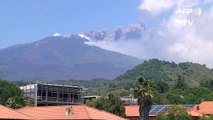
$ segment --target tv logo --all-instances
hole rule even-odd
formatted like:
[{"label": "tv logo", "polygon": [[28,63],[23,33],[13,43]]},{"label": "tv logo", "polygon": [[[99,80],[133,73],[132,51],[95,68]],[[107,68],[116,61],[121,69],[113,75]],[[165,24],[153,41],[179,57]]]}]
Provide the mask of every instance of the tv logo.
[{"label": "tv logo", "polygon": [[186,19],[185,20],[184,18],[183,23],[185,27],[188,23],[189,26],[192,26],[194,22],[194,20]]}]

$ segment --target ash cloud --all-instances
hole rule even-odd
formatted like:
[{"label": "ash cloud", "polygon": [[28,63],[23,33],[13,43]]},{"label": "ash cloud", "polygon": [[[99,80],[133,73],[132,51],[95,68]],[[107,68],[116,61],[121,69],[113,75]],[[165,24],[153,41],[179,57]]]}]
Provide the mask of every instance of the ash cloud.
[{"label": "ash cloud", "polygon": [[[112,32],[107,31],[107,34],[101,34],[101,41],[92,41],[85,43],[87,44],[101,47],[101,48],[122,53],[133,56],[143,59],[149,59],[156,58],[171,61],[178,62],[184,62],[188,61],[202,64],[206,64],[208,67],[213,68],[213,53],[212,55],[213,47],[213,33],[212,35],[213,27],[213,0],[191,0],[187,1],[181,0],[180,1],[164,0],[160,4],[158,0],[143,0],[139,6],[141,11],[148,13],[153,17],[153,15],[159,15],[163,14],[169,10],[183,7],[187,6],[192,7],[200,6],[204,6],[208,4],[208,7],[202,7],[202,15],[197,18],[194,22],[192,26],[186,26],[182,24],[184,22],[179,17],[174,14],[172,14],[166,17],[154,28],[149,29],[145,29],[146,22],[138,21],[140,22],[130,24],[125,27],[119,27]],[[169,5],[165,5],[166,2]],[[156,6],[160,8],[155,8]],[[154,8],[156,9],[150,9]]]},{"label": "ash cloud", "polygon": [[125,39],[140,39],[142,36],[143,31],[144,33],[145,26],[144,22],[140,21],[137,23],[133,24],[129,24],[127,27],[123,28],[120,27],[115,30],[114,33],[114,40]]}]

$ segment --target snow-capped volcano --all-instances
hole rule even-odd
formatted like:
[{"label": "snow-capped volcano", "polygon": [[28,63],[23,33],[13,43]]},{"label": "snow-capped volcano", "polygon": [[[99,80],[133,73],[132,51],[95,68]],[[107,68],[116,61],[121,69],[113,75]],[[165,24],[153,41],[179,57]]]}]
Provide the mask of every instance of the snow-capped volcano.
[{"label": "snow-capped volcano", "polygon": [[101,78],[112,79],[123,73],[138,64],[142,62],[138,59],[133,57],[118,53],[110,51],[105,50],[98,47],[85,44],[86,40],[90,40],[90,37],[82,33],[80,34],[73,34],[68,37],[60,36],[50,36],[35,42],[21,45],[18,45],[0,50],[0,78],[10,80],[64,80],[75,79],[86,80],[96,78]]},{"label": "snow-capped volcano", "polygon": [[89,41],[92,39],[83,33],[78,33],[77,35],[80,37]]}]

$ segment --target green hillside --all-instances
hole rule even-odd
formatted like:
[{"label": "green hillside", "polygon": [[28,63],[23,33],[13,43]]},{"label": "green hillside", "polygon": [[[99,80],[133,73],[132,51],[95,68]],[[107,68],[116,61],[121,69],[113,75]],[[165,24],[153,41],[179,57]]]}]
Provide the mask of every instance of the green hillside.
[{"label": "green hillside", "polygon": [[205,66],[206,65],[201,65],[196,63],[186,62],[177,64],[173,62],[161,61],[157,59],[152,59],[148,61],[144,61],[144,63],[137,66],[116,78],[113,82],[114,83],[118,85],[122,85],[130,83],[131,84],[133,84],[138,77],[141,76],[147,79],[154,80],[165,80],[168,84],[172,84],[177,78],[177,74],[178,75],[184,76],[187,82],[190,86],[195,86],[199,85],[201,81],[211,79],[213,79],[213,71]]},{"label": "green hillside", "polygon": [[[128,96],[129,93],[131,93],[131,89],[135,87],[135,83],[137,82],[137,78],[141,76],[147,79],[152,80],[163,80],[167,83],[169,87],[168,88],[171,92],[174,87],[174,85],[177,81],[178,75],[184,77],[190,90],[200,86],[201,81],[203,81],[201,87],[205,87],[210,89],[211,90],[212,90],[213,72],[212,70],[208,68],[204,65],[188,62],[177,64],[173,62],[162,61],[155,59],[153,59],[148,61],[144,61],[144,63],[139,65],[128,71],[122,75],[118,76],[116,79],[112,80],[101,79],[83,80],[58,80],[48,81],[49,83],[53,83],[71,85],[78,85],[82,86],[87,89],[84,94],[85,95],[106,95],[109,93],[114,93],[118,95],[124,96]],[[31,82],[16,81],[15,83],[19,85],[24,85]]]}]

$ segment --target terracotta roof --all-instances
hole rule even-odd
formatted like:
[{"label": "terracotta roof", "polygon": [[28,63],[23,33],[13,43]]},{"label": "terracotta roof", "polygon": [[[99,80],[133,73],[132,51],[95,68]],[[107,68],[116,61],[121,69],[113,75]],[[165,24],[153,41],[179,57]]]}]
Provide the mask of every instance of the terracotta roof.
[{"label": "terracotta roof", "polygon": [[[105,111],[96,109],[85,105],[73,105],[69,106],[53,106],[35,107],[28,107],[17,110],[20,112],[34,117],[34,118],[41,119],[58,119],[63,120],[61,119],[79,120],[126,120],[126,119],[110,113]],[[69,115],[66,115],[66,108],[69,108],[67,107],[71,107],[73,114]]]},{"label": "terracotta roof", "polygon": [[[137,105],[132,105],[128,106],[125,106],[125,115],[129,117],[135,117],[139,116],[139,106]],[[156,114],[149,114],[149,116],[156,116]]]},{"label": "terracotta roof", "polygon": [[197,113],[204,114],[213,114],[213,101],[205,101],[203,102],[199,105],[194,106],[191,110],[192,111],[199,112]]},{"label": "terracotta roof", "polygon": [[2,105],[0,105],[0,119],[29,119],[27,120],[32,119],[34,118],[27,116],[29,115],[25,115],[17,111],[10,108],[6,107]]},{"label": "terracotta roof", "polygon": [[188,114],[191,116],[196,116],[197,117],[202,116],[202,114],[198,112],[192,110],[188,110]]},{"label": "terracotta roof", "polygon": [[139,116],[139,106],[137,105],[132,105],[128,106],[125,106],[125,115],[129,117],[134,116]]}]

